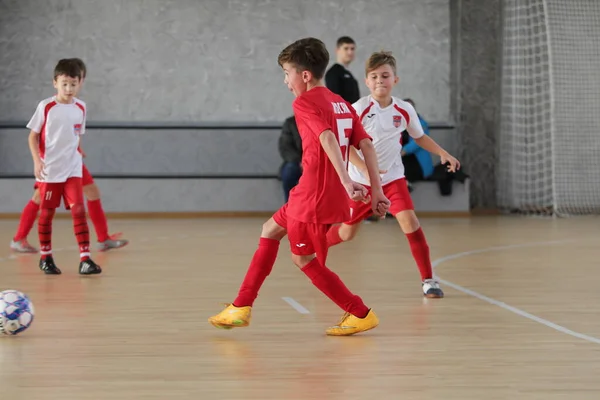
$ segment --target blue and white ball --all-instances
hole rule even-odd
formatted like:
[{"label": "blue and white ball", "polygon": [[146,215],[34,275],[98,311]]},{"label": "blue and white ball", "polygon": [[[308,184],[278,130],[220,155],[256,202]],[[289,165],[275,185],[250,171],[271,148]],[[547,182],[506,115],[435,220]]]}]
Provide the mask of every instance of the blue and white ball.
[{"label": "blue and white ball", "polygon": [[5,335],[16,335],[22,333],[30,327],[34,318],[34,306],[28,297],[24,294],[15,290],[5,290],[0,293],[0,334]]}]

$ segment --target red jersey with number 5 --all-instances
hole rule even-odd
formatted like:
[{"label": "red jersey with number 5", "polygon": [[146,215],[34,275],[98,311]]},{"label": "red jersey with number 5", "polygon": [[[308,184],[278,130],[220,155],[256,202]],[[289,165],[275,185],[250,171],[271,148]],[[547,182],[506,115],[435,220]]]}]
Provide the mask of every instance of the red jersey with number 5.
[{"label": "red jersey with number 5", "polygon": [[302,175],[297,186],[292,189],[288,202],[287,215],[296,220],[309,223],[330,224],[343,222],[350,219],[350,209],[348,205],[348,196],[333,165],[329,159],[320,142],[320,136],[325,130],[330,130],[336,135],[347,169],[348,163],[349,145],[358,147],[360,140],[371,138],[365,131],[353,107],[339,96],[325,87],[320,86],[309,90],[296,98],[293,104],[294,115],[302,141]]}]

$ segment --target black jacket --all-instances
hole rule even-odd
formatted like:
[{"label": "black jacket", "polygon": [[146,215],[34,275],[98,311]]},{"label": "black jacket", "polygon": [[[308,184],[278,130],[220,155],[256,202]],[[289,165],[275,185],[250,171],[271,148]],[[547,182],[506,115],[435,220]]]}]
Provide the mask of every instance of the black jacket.
[{"label": "black jacket", "polygon": [[360,99],[360,93],[358,83],[351,73],[343,65],[335,63],[328,71],[325,76],[325,82],[328,89],[342,97],[343,99],[352,104]]},{"label": "black jacket", "polygon": [[300,163],[302,158],[302,143],[301,138],[293,115],[285,120],[282,129],[278,145],[280,154],[284,162]]}]

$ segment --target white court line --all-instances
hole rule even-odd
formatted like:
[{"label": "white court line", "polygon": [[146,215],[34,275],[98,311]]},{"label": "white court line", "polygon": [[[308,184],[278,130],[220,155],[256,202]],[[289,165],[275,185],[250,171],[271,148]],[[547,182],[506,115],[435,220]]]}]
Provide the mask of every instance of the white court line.
[{"label": "white court line", "polygon": [[[554,323],[502,302],[438,277],[440,282],[457,290],[481,300],[497,306],[523,317],[541,324],[565,334],[597,344],[600,344],[600,338],[598,338],[580,333]],[[439,258],[432,262],[432,267],[435,268],[447,261],[464,257],[476,254],[512,249],[562,244],[574,241],[573,239],[566,240],[542,242],[503,246],[491,247],[458,253]]]},{"label": "white court line", "polygon": [[299,303],[297,301],[290,297],[282,297],[283,300],[287,303],[293,308],[301,314],[310,314],[310,311],[304,307]]}]

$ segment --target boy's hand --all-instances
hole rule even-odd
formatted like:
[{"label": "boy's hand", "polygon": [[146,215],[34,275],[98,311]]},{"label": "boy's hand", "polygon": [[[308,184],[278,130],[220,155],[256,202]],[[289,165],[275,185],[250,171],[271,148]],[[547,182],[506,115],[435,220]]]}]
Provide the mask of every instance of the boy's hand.
[{"label": "boy's hand", "polygon": [[378,190],[380,191],[375,191],[371,193],[371,199],[372,209],[375,215],[380,217],[384,217],[388,210],[391,203],[384,194],[382,190]]},{"label": "boy's hand", "polygon": [[449,172],[455,172],[460,169],[460,163],[458,160],[448,153],[444,153],[440,156],[441,164],[444,164],[443,165],[447,163],[449,164],[447,168]]},{"label": "boy's hand", "polygon": [[353,181],[351,181],[344,185],[348,195],[354,201],[366,201],[368,197],[368,192],[366,188],[360,184]]},{"label": "boy's hand", "polygon": [[44,180],[45,176],[44,168],[45,168],[43,161],[39,160],[38,161],[34,161],[34,174],[37,179],[41,181]]}]

